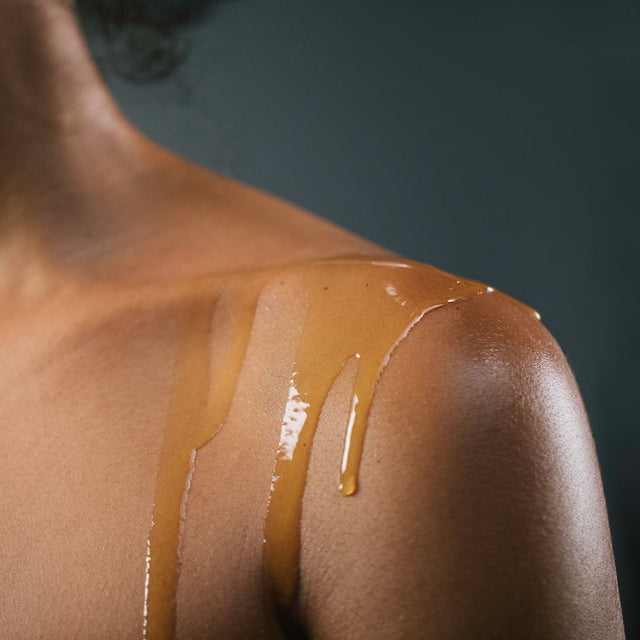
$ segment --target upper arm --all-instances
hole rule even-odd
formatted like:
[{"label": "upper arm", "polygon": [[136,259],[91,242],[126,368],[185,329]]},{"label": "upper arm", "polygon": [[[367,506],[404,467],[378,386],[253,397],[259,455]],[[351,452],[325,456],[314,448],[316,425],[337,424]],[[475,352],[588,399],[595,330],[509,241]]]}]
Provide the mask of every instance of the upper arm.
[{"label": "upper arm", "polygon": [[614,639],[624,638],[605,503],[593,441],[578,389],[562,352],[543,327],[498,294],[459,303],[426,315],[395,352],[380,381],[370,415],[358,492],[353,498],[340,498],[331,489],[334,477],[325,478],[319,458],[340,455],[328,432],[319,434],[319,452],[314,451],[303,517],[302,600],[312,637],[321,640],[412,638],[465,639],[469,638]]}]

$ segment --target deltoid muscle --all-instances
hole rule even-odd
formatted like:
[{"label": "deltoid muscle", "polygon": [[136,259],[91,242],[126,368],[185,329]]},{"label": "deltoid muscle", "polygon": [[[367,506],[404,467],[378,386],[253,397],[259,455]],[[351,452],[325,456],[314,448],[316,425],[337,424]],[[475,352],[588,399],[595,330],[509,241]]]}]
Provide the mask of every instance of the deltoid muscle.
[{"label": "deltoid muscle", "polygon": [[[168,640],[174,636],[176,591],[180,567],[180,545],[185,523],[187,499],[197,453],[221,428],[229,411],[249,340],[258,298],[264,286],[283,271],[297,271],[304,276],[307,299],[306,315],[290,380],[278,448],[276,452],[264,532],[263,560],[265,583],[269,596],[277,610],[286,610],[295,597],[298,583],[302,502],[314,434],[323,405],[333,383],[347,361],[357,358],[357,370],[345,432],[344,447],[340,468],[336,469],[337,489],[344,497],[356,493],[367,419],[377,380],[396,347],[427,312],[466,298],[493,293],[493,289],[477,282],[464,280],[417,262],[348,258],[317,261],[285,268],[256,271],[220,282],[195,285],[185,293],[187,301],[181,323],[181,341],[177,353],[169,416],[160,460],[148,541],[143,626],[145,639]],[[234,322],[218,367],[210,367],[210,330],[216,303],[222,290],[232,301]]]}]

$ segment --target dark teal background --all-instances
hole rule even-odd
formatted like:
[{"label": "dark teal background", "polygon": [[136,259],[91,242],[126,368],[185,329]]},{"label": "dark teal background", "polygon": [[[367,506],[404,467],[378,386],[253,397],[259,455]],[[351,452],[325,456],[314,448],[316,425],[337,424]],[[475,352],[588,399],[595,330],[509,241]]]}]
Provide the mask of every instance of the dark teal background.
[{"label": "dark teal background", "polygon": [[639,600],[640,553],[639,284],[640,2],[492,2],[344,0],[224,0],[186,33],[192,45],[190,58],[173,78],[143,87],[129,84],[109,71],[101,40],[92,37],[92,45],[119,103],[134,122],[158,142],[214,170],[279,195],[401,253],[455,273],[485,281],[536,308],[565,351],[583,392],[602,468],[629,640],[640,639]]}]

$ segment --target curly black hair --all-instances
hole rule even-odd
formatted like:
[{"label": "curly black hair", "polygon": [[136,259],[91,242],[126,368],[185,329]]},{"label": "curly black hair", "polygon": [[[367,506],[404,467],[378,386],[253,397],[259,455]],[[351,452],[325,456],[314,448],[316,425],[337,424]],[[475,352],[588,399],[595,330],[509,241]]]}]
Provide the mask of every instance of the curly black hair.
[{"label": "curly black hair", "polygon": [[76,8],[80,14],[87,14],[97,19],[107,44],[109,61],[117,73],[132,82],[144,83],[170,76],[188,55],[188,43],[181,28],[200,18],[216,0],[76,0]]}]

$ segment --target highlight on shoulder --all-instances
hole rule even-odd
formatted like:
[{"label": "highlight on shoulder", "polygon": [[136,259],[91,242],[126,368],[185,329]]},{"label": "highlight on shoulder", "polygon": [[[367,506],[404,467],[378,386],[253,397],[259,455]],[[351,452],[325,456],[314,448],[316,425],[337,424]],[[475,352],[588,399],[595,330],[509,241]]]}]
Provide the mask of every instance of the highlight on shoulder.
[{"label": "highlight on shoulder", "polygon": [[[624,637],[605,503],[592,436],[575,380],[560,348],[532,310],[503,294],[485,289],[481,294],[462,297],[421,316],[394,350],[381,374],[371,406],[362,457],[357,501],[326,498],[326,484],[315,470],[324,466],[312,459],[303,520],[301,610],[315,638],[486,638],[594,639]],[[338,453],[327,444],[322,451],[335,459]]]}]

